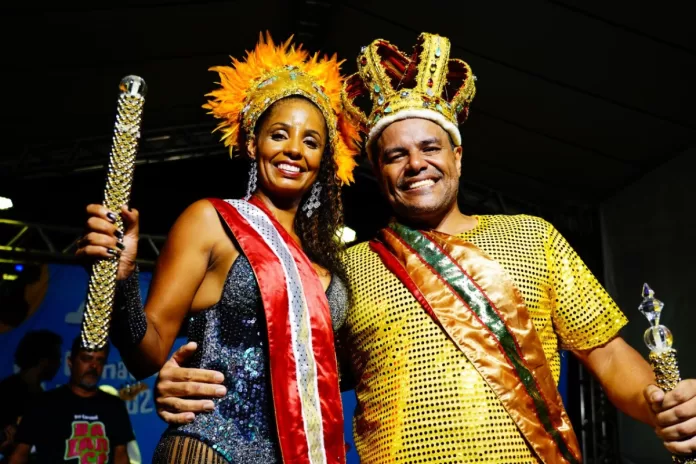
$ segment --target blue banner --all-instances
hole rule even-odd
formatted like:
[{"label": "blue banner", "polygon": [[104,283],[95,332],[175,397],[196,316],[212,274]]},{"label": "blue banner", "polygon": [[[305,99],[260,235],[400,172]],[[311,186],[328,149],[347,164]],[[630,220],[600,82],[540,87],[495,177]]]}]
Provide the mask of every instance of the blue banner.
[{"label": "blue banner", "polygon": [[[52,380],[45,382],[44,388],[48,390],[67,383],[70,376],[70,371],[67,363],[73,339],[79,335],[87,290],[88,276],[85,270],[79,266],[63,265],[48,265],[42,267],[40,272],[45,275],[38,280],[39,288],[27,287],[27,299],[31,308],[27,318],[16,328],[0,334],[0,348],[4,354],[0,360],[0,379],[19,371],[14,362],[14,352],[23,336],[30,331],[42,329],[52,330],[63,338],[61,368]],[[142,462],[151,462],[153,449],[166,426],[156,415],[153,394],[153,386],[156,376],[152,376],[144,381],[148,388],[126,403],[142,457]],[[100,385],[110,385],[117,390],[129,383],[134,383],[135,379],[130,375],[117,350],[112,348],[103,372]],[[141,273],[140,282],[144,295],[148,290],[151,278],[150,273]],[[182,339],[177,341],[177,347],[186,341]]]}]

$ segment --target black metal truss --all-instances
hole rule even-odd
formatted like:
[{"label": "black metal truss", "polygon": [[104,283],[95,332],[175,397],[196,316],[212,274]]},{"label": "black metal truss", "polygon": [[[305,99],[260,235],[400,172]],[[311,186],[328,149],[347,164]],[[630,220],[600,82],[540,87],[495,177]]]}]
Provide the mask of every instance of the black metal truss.
[{"label": "black metal truss", "polygon": [[[77,139],[68,143],[39,144],[27,145],[20,155],[0,157],[0,173],[16,179],[31,179],[61,176],[74,173],[94,171],[106,171],[112,142],[111,135],[98,137],[86,137]],[[214,125],[208,124],[195,124],[148,130],[143,132],[136,161],[137,165],[176,161],[223,154],[227,150],[212,133]]]},{"label": "black metal truss", "polygon": [[607,397],[599,383],[581,364],[577,362],[579,387],[580,430],[576,430],[581,446],[581,450],[585,464],[613,464],[619,462],[618,419],[618,414],[616,409]]},{"label": "black metal truss", "polygon": [[[79,260],[75,256],[76,245],[83,233],[82,229],[59,226],[31,223],[6,219],[0,219],[0,263],[10,264],[31,263],[58,263],[79,264]],[[138,264],[144,270],[149,270],[153,267],[166,236],[141,234],[138,246]]]}]

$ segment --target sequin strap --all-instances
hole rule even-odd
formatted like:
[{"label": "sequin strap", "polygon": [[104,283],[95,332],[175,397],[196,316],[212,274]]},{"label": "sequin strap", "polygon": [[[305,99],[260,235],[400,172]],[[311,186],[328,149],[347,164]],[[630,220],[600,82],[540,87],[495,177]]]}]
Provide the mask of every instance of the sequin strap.
[{"label": "sequin strap", "polygon": [[115,346],[120,350],[128,349],[139,344],[145,335],[147,328],[147,321],[140,293],[139,276],[139,270],[137,266],[134,271],[128,278],[116,282],[116,288],[110,333],[110,337]]},{"label": "sequin strap", "polygon": [[276,421],[283,462],[290,464],[345,463],[345,450],[343,438],[343,418],[330,310],[322,285],[307,256],[260,202],[252,198],[252,201],[209,199],[228,226],[251,265],[258,283],[266,316],[272,389]]},{"label": "sequin strap", "polygon": [[371,247],[380,257],[387,268],[399,278],[433,319],[438,323],[456,346],[464,353],[498,397],[542,463],[581,463],[580,452],[574,432],[563,406],[540,342],[521,295],[503,268],[474,245],[459,238],[436,232],[420,232],[395,223],[380,232],[380,240],[371,242]]}]

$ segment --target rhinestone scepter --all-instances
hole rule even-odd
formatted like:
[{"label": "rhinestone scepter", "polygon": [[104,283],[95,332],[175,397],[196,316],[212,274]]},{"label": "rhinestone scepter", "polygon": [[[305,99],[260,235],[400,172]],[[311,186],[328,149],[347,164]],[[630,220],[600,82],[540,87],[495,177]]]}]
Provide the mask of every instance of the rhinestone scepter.
[{"label": "rhinestone scepter", "polygon": [[[136,156],[140,137],[141,119],[147,86],[142,78],[131,75],[123,78],[120,82],[116,121],[112,140],[103,205],[110,211],[116,213],[116,227],[122,231],[123,225],[120,213],[121,207],[129,202]],[[107,343],[115,290],[116,277],[119,263],[118,257],[107,259],[100,259],[93,264],[91,271],[87,298],[81,330],[82,347],[92,350],[102,349]]]},{"label": "rhinestone scepter", "polygon": [[[654,291],[645,283],[642,290],[643,300],[639,306],[639,311],[647,318],[651,325],[644,334],[644,341],[650,350],[649,360],[655,374],[657,385],[665,392],[673,390],[681,380],[676,355],[676,350],[672,348],[673,338],[671,331],[665,326],[660,324],[660,318],[664,303],[654,297]],[[672,459],[673,463],[682,464],[696,464],[696,457],[673,456]]]}]

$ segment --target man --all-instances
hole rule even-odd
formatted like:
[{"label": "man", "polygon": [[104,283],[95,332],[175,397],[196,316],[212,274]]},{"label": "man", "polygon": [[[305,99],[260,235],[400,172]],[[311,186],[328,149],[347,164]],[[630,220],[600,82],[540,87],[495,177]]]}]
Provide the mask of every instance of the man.
[{"label": "man", "polygon": [[15,352],[15,363],[19,368],[19,372],[3,380],[0,385],[0,462],[4,462],[2,456],[9,456],[14,448],[14,438],[17,424],[28,408],[34,406],[36,400],[43,391],[42,382],[52,380],[60,368],[62,338],[56,333],[46,330],[28,331],[20,341]]},{"label": "man", "polygon": [[[474,78],[466,62],[449,59],[449,40],[423,33],[413,55],[407,56],[382,39],[364,48],[358,60],[359,73],[346,80],[345,104],[368,133],[366,146],[382,190],[397,218],[371,242],[357,245],[348,251],[348,269],[355,297],[341,341],[356,380],[357,405],[353,432],[362,463],[420,462],[581,463],[577,441],[556,388],[560,371],[559,348],[570,350],[589,368],[618,408],[635,418],[653,426],[669,451],[686,455],[696,451],[696,380],[685,380],[667,395],[655,386],[649,364],[617,335],[627,320],[563,237],[547,222],[530,216],[466,216],[459,211],[457,203],[462,151],[458,124],[465,121],[474,92]],[[185,347],[162,369],[158,386],[160,414],[173,423],[209,406],[205,400],[186,397],[212,395],[211,374],[179,367],[194,347]],[[374,105],[369,117],[352,105],[352,98],[368,93]]]},{"label": "man", "polygon": [[36,447],[36,463],[79,462],[129,464],[126,446],[134,437],[125,404],[121,399],[99,390],[98,383],[108,356],[108,346],[99,351],[90,351],[81,347],[80,336],[74,340],[68,363],[71,373],[69,384],[43,394],[37,403],[22,419],[16,434],[16,448],[10,459],[10,464],[25,464],[29,459],[32,447]]},{"label": "man", "polygon": [[[142,464],[142,459],[140,449],[138,444],[137,439],[132,439],[126,446],[129,459],[129,464]],[[106,384],[99,385],[100,390],[104,392],[127,401],[134,398],[136,396],[132,394],[127,394],[125,395],[114,387]],[[136,390],[136,394],[140,390]]]}]

